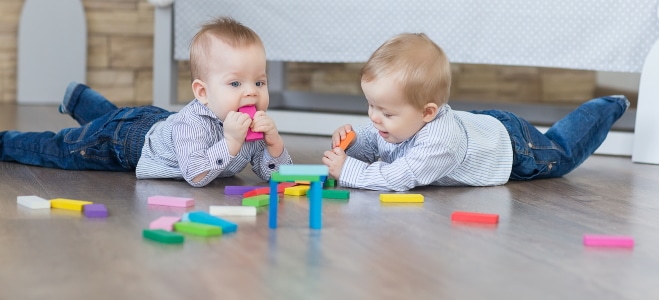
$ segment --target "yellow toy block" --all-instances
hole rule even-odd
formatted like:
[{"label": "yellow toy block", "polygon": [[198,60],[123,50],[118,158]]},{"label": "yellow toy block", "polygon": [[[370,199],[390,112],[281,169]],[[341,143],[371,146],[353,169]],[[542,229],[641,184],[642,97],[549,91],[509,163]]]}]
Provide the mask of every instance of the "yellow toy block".
[{"label": "yellow toy block", "polygon": [[286,195],[302,196],[307,194],[307,192],[310,188],[310,186],[304,185],[298,185],[300,186],[296,186],[285,188],[284,193]]},{"label": "yellow toy block", "polygon": [[93,202],[78,200],[74,200],[61,198],[58,198],[50,200],[51,206],[53,208],[63,209],[67,210],[82,211],[84,205],[91,204],[93,204]]},{"label": "yellow toy block", "polygon": [[381,202],[390,203],[420,203],[424,202],[424,196],[420,194],[380,194],[380,200]]}]

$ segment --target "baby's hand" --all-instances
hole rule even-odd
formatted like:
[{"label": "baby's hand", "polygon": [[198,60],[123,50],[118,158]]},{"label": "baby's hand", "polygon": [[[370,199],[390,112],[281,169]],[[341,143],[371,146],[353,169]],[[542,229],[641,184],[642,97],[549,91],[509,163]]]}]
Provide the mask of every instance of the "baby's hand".
[{"label": "baby's hand", "polygon": [[257,111],[254,115],[253,121],[250,127],[251,127],[252,131],[257,132],[264,132],[264,137],[266,144],[271,145],[276,141],[276,139],[280,138],[275,124],[273,120],[263,111]]},{"label": "baby's hand", "polygon": [[336,179],[340,179],[341,172],[347,156],[341,148],[336,147],[330,151],[329,150],[324,152],[324,156],[321,161],[329,168],[329,175]]},{"label": "baby's hand", "polygon": [[335,130],[332,136],[332,148],[338,147],[341,141],[342,140],[346,138],[348,132],[353,132],[352,127],[350,124],[346,124],[342,126]]},{"label": "baby's hand", "polygon": [[239,151],[243,144],[249,128],[252,121],[248,115],[243,113],[231,111],[227,115],[223,123],[224,133],[228,148],[231,155],[236,155]]},{"label": "baby's hand", "polygon": [[263,111],[257,111],[254,116],[251,126],[252,132],[263,132],[266,145],[272,157],[278,157],[283,153],[284,147],[283,140],[279,134],[275,124],[273,120]]}]

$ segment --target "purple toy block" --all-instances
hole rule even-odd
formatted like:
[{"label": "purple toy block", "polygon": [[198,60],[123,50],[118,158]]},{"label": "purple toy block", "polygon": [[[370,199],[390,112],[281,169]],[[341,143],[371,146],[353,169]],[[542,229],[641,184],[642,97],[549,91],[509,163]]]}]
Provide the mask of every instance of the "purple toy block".
[{"label": "purple toy block", "polygon": [[83,212],[86,217],[91,218],[104,218],[108,216],[108,212],[106,208],[103,204],[88,204],[83,206]]},{"label": "purple toy block", "polygon": [[242,195],[245,193],[255,189],[262,188],[265,186],[225,186],[224,193],[226,195]]}]

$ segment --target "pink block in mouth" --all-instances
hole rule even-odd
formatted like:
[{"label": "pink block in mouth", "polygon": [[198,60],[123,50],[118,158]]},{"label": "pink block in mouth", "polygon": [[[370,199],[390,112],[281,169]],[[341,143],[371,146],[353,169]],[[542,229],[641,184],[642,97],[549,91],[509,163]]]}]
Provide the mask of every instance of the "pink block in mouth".
[{"label": "pink block in mouth", "polygon": [[[264,137],[262,132],[254,132],[250,129],[248,129],[248,132],[245,140],[249,142],[263,139]],[[256,114],[256,109],[254,105],[249,105],[238,108],[238,111],[247,114],[253,119],[255,112]]]}]

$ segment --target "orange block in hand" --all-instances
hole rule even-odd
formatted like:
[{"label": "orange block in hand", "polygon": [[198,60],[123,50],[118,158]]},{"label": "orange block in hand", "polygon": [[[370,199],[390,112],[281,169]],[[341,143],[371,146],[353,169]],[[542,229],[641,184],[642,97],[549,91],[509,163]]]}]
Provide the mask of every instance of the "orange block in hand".
[{"label": "orange block in hand", "polygon": [[340,141],[339,147],[344,151],[346,151],[356,136],[355,132],[353,131],[351,131],[347,133],[345,138]]}]

